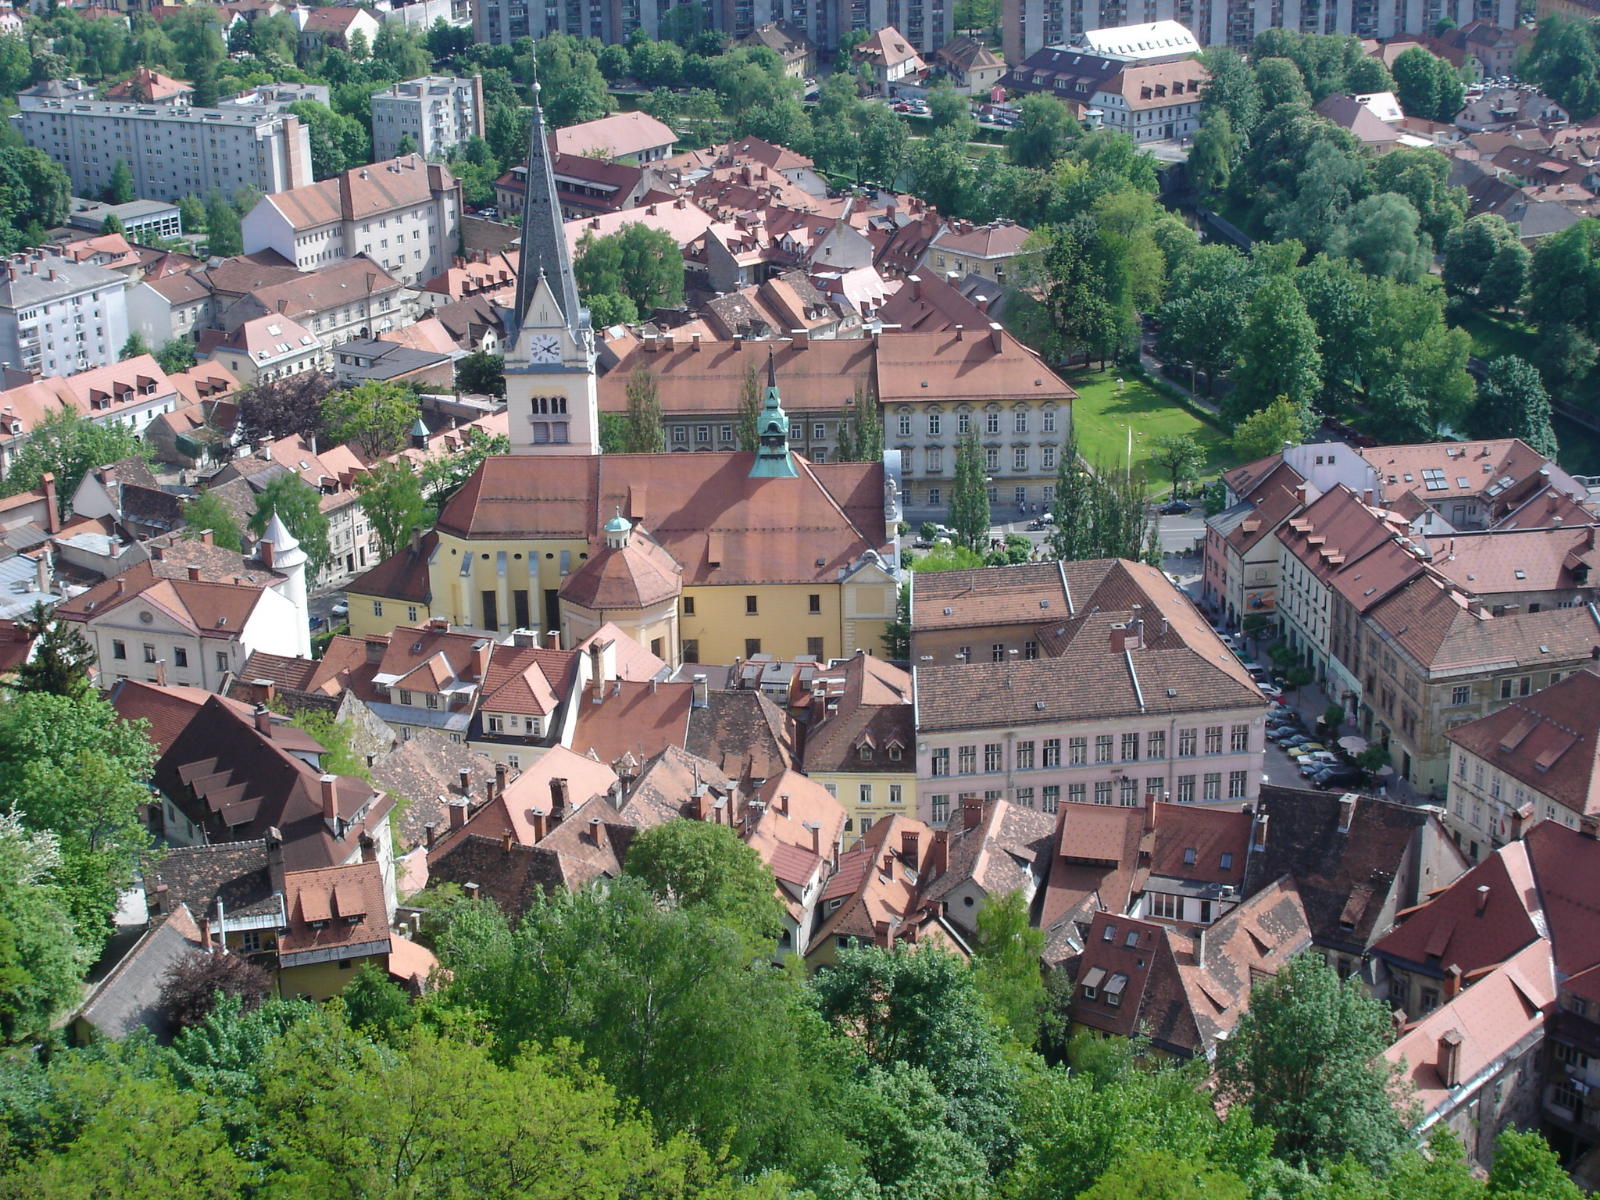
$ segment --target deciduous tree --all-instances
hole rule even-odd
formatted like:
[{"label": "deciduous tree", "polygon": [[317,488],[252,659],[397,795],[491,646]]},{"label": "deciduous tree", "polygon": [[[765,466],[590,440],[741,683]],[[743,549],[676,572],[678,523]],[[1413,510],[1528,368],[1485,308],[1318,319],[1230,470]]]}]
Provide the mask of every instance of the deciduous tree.
[{"label": "deciduous tree", "polygon": [[424,497],[422,479],[410,460],[402,456],[398,459],[378,461],[368,472],[358,476],[355,485],[361,507],[371,527],[380,557],[386,558],[405,546],[413,531],[431,525],[434,514]]},{"label": "deciduous tree", "polygon": [[329,557],[328,518],[320,509],[320,494],[296,474],[286,473],[272,478],[257,498],[257,506],[248,528],[258,538],[263,535],[274,513],[278,515],[308,557],[307,582],[314,581]]},{"label": "deciduous tree", "polygon": [[978,913],[973,959],[974,982],[987,1007],[1001,1021],[1019,1045],[1030,1048],[1037,1042],[1050,1003],[1039,965],[1045,948],[1044,933],[1030,924],[1028,901],[1020,891],[990,898]]},{"label": "deciduous tree", "polygon": [[638,834],[629,847],[625,873],[640,880],[660,902],[692,910],[747,937],[757,947],[770,947],[782,931],[784,911],[778,900],[773,875],[757,853],[739,839],[730,827],[703,821],[671,821]]},{"label": "deciduous tree", "polygon": [[1481,437],[1520,437],[1541,454],[1554,459],[1558,448],[1551,421],[1552,413],[1549,395],[1537,370],[1521,357],[1507,355],[1492,359],[1479,386],[1477,403],[1472,411],[1470,424],[1475,435]]},{"label": "deciduous tree", "polygon": [[352,442],[371,460],[396,452],[403,447],[420,411],[415,393],[401,385],[381,380],[367,380],[358,386],[329,393],[322,402],[322,414],[327,437],[335,443]]},{"label": "deciduous tree", "polygon": [[631,376],[626,387],[627,408],[622,449],[624,453],[662,453],[666,448],[666,437],[655,375],[646,368],[640,367]]},{"label": "deciduous tree", "polygon": [[29,831],[16,814],[0,813],[0,1043],[10,1044],[47,1034],[58,1014],[79,999],[82,978],[91,958],[79,940],[63,896],[51,878],[61,862],[57,840],[53,834]]},{"label": "deciduous tree", "polygon": [[1173,497],[1177,496],[1181,484],[1193,479],[1205,462],[1204,450],[1191,434],[1160,434],[1151,440],[1151,461],[1169,475],[1173,491]]},{"label": "deciduous tree", "polygon": [[1264,279],[1247,307],[1232,351],[1236,366],[1232,373],[1233,388],[1223,403],[1224,419],[1235,426],[1282,395],[1298,406],[1308,406],[1321,390],[1322,359],[1318,349],[1318,334],[1291,279],[1274,275]]},{"label": "deciduous tree", "polygon": [[200,1024],[213,1010],[221,996],[236,997],[245,1009],[253,1008],[267,998],[273,986],[271,973],[240,955],[196,949],[188,952],[170,966],[161,983],[160,1006],[167,1019],[180,1029]]},{"label": "deciduous tree", "polygon": [[114,423],[104,424],[85,420],[74,410],[65,406],[39,419],[4,477],[3,490],[7,495],[40,487],[44,473],[54,473],[59,505],[63,516],[68,514],[71,498],[82,478],[90,469],[132,457],[148,457],[148,448],[130,427]]},{"label": "deciduous tree", "polygon": [[974,551],[986,546],[991,526],[991,518],[984,452],[974,428],[961,438],[956,448],[954,479],[950,491],[948,520],[957,544]]}]

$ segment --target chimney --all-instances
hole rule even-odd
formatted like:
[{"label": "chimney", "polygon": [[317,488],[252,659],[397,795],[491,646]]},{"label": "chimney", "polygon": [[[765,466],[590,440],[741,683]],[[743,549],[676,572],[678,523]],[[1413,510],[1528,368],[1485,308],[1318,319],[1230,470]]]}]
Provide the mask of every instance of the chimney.
[{"label": "chimney", "polygon": [[208,913],[201,913],[198,918],[198,923],[201,945],[206,953],[213,953],[211,918]]},{"label": "chimney", "polygon": [[470,793],[471,787],[471,771],[467,768],[461,768],[458,773],[458,782],[463,795]]},{"label": "chimney", "polygon": [[1270,816],[1269,812],[1261,811],[1256,818],[1256,830],[1255,837],[1256,849],[1263,850],[1267,847]]},{"label": "chimney", "polygon": [[1476,913],[1481,916],[1484,912],[1490,895],[1491,890],[1488,885],[1479,885],[1476,890]]},{"label": "chimney", "polygon": [[1445,970],[1444,993],[1447,1000],[1456,996],[1461,990],[1463,972],[1459,965],[1453,963]]},{"label": "chimney", "polygon": [[491,795],[496,797],[503,796],[506,788],[508,769],[504,763],[496,763]]},{"label": "chimney", "polygon": [[697,674],[693,677],[692,692],[692,708],[701,709],[708,707],[709,701],[709,688],[705,674]]},{"label": "chimney", "polygon": [[547,648],[551,650],[560,650],[560,634],[559,630],[548,630],[546,633]]},{"label": "chimney", "polygon": [[820,832],[821,826],[820,822],[811,821],[803,822],[803,827],[807,829],[811,835],[811,844],[812,852],[820,858]]},{"label": "chimney", "polygon": [[425,848],[431,849],[435,843],[437,830],[437,823],[433,822],[429,822],[424,824],[424,844]]},{"label": "chimney", "polygon": [[569,795],[569,787],[568,780],[564,777],[552,777],[549,782],[549,790],[551,798],[551,815],[553,824],[559,824],[567,814]]},{"label": "chimney", "polygon": [[377,665],[381,663],[387,648],[388,640],[386,636],[370,637],[365,640],[365,660],[368,665]]},{"label": "chimney", "polygon": [[168,889],[168,885],[161,883],[155,886],[149,898],[149,908],[152,913],[159,914],[165,912],[166,896]]},{"label": "chimney", "polygon": [[785,816],[789,815],[789,793],[780,793],[778,797],[777,809],[780,814]]},{"label": "chimney", "polygon": [[1127,631],[1124,626],[1114,625],[1110,631],[1110,643],[1113,653],[1120,654],[1124,652],[1127,644]]},{"label": "chimney", "polygon": [[883,874],[892,877],[893,873],[894,857],[892,850],[885,849],[882,856],[881,870]]},{"label": "chimney", "polygon": [[1526,803],[1519,808],[1513,811],[1510,816],[1510,830],[1511,840],[1517,841],[1522,839],[1533,816],[1534,809],[1532,803]]},{"label": "chimney", "polygon": [[467,882],[462,885],[462,890],[465,896],[469,900],[478,900],[480,891],[480,885],[475,882]]},{"label": "chimney", "polygon": [[961,324],[954,324],[954,330],[957,342],[964,341],[964,326]]},{"label": "chimney", "polygon": [[475,643],[472,649],[472,661],[476,680],[480,682],[486,677],[494,643],[487,638]]},{"label": "chimney", "polygon": [[608,844],[608,836],[604,821],[599,817],[594,817],[589,821],[591,836],[596,849],[605,849]]},{"label": "chimney", "polygon": [[1147,792],[1144,797],[1145,817],[1145,833],[1153,833],[1156,827],[1157,819],[1157,798],[1154,792]]},{"label": "chimney", "polygon": [[41,487],[45,495],[47,512],[47,532],[52,533],[60,532],[60,520],[57,507],[56,479],[53,472],[45,472],[41,477]]},{"label": "chimney", "polygon": [[973,829],[981,822],[983,811],[983,802],[974,796],[962,799],[962,829],[967,830]]},{"label": "chimney", "polygon": [[1439,1037],[1438,1050],[1437,1072],[1445,1086],[1452,1089],[1460,1085],[1460,1059],[1462,1036],[1457,1030],[1452,1029]]},{"label": "chimney", "polygon": [[809,345],[809,331],[804,329],[792,330],[792,344],[794,349],[806,349]]},{"label": "chimney", "polygon": [[[189,565],[185,568],[188,581],[201,581],[201,568],[197,565]],[[270,544],[264,542],[261,547],[265,550],[270,550]]]},{"label": "chimney", "polygon": [[531,821],[536,844],[542,842],[548,833],[549,828],[546,811],[539,808],[529,810],[528,814]]},{"label": "chimney", "polygon": [[604,660],[599,642],[592,642],[589,648],[591,678],[596,687],[596,704],[600,701],[603,691],[602,685],[605,681]]},{"label": "chimney", "polygon": [[258,704],[254,712],[254,724],[257,731],[263,736],[270,737],[272,730],[272,713],[266,704]]},{"label": "chimney", "polygon": [[1350,830],[1357,798],[1352,794],[1346,794],[1340,798],[1340,806],[1338,832],[1346,835]]},{"label": "chimney", "polygon": [[166,660],[163,658],[157,660],[156,664],[155,681],[158,686],[165,687],[168,681],[167,676]]},{"label": "chimney", "polygon": [[917,831],[908,830],[901,833],[901,857],[912,869],[916,869],[919,862],[919,835]]},{"label": "chimney", "polygon": [[447,804],[449,822],[449,826],[452,831],[462,829],[467,822],[468,806],[466,802]]},{"label": "chimney", "polygon": [[323,816],[327,821],[336,823],[338,819],[338,813],[336,789],[337,776],[325,773],[320,776],[320,786]]},{"label": "chimney", "polygon": [[503,854],[509,854],[515,842],[515,838],[514,833],[510,830],[503,831],[501,842]]},{"label": "chimney", "polygon": [[153,545],[149,550],[152,561],[164,561],[166,547],[158,545]]}]

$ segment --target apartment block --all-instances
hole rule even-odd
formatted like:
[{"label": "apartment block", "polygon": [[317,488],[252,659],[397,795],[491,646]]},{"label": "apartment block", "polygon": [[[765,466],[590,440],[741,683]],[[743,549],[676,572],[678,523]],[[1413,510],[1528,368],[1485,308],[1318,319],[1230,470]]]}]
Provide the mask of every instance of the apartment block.
[{"label": "apartment block", "polygon": [[75,195],[101,195],[119,159],[131,170],[136,194],[141,198],[175,201],[185,195],[205,196],[214,190],[230,195],[244,185],[268,194],[308,184],[312,181],[309,133],[296,117],[264,107],[196,108],[181,104],[143,104],[46,97],[24,93],[17,96],[21,110],[10,118],[28,145],[39,148],[68,172]]},{"label": "apartment block", "polygon": [[[954,35],[954,0],[713,0],[705,5],[708,26],[738,39],[748,38],[763,26],[780,23],[829,55],[834,52],[843,34],[855,31],[871,32],[892,25],[902,32],[919,53],[931,53]],[[478,42],[507,45],[519,37],[538,37],[550,32],[563,32],[580,37],[596,37],[607,42],[625,42],[638,29],[651,38],[660,37],[669,12],[680,5],[674,0],[630,0],[621,4],[606,0],[570,0],[546,6],[531,5],[525,0],[472,0],[473,27]]]},{"label": "apartment block", "polygon": [[1264,28],[1283,28],[1311,34],[1351,34],[1363,38],[1391,39],[1407,31],[1430,30],[1446,17],[1460,26],[1484,19],[1504,28],[1516,28],[1518,14],[1514,0],[1141,0],[1003,0],[1001,22],[1006,60],[1015,62],[1047,46],[1066,46],[1092,31],[1143,23],[1176,22],[1188,29],[1201,46],[1224,44],[1246,49]]},{"label": "apartment block", "polygon": [[30,251],[0,262],[0,364],[37,375],[64,376],[115,362],[129,332],[126,302],[126,280],[121,274],[40,251]]},{"label": "apartment block", "polygon": [[417,285],[448,268],[457,245],[461,208],[460,185],[445,167],[427,162],[421,154],[410,154],[346,171],[329,179],[264,196],[241,223],[245,254],[272,249],[303,271],[364,254],[400,282]]},{"label": "apartment block", "polygon": [[484,125],[481,77],[462,78],[432,75],[397,83],[371,97],[374,156],[381,161],[399,156],[403,138],[410,136],[415,150],[429,161],[443,161],[453,147],[483,133]]}]

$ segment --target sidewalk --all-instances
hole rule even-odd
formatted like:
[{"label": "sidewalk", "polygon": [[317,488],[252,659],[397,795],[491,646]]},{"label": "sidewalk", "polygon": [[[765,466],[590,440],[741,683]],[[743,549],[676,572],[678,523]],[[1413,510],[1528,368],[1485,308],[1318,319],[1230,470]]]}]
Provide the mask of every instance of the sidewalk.
[{"label": "sidewalk", "polygon": [[[1299,712],[1308,730],[1313,730],[1333,701],[1315,682],[1299,689],[1297,695],[1293,688],[1285,693],[1284,702]],[[1410,805],[1435,803],[1427,794],[1418,792],[1408,781],[1396,774],[1374,777],[1372,785],[1365,792]],[[1341,727],[1341,737],[1360,732],[1347,723]]]}]

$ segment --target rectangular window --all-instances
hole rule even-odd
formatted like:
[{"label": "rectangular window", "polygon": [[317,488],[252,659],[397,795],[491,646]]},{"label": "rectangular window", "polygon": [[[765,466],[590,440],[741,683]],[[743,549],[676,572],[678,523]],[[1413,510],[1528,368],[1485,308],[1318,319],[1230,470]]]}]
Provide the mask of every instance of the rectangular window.
[{"label": "rectangular window", "polygon": [[[1041,449],[1041,470],[1053,470],[1056,466],[1056,447],[1047,445]],[[1053,487],[1046,487],[1046,499],[1052,499]]]},{"label": "rectangular window", "polygon": [[939,488],[928,488],[928,502],[930,506],[938,506],[941,502],[941,492]]},{"label": "rectangular window", "polygon": [[683,661],[687,663],[697,663],[701,660],[698,644],[698,639],[691,639],[685,638],[682,644],[682,653]]},{"label": "rectangular window", "polygon": [[1180,775],[1178,779],[1178,802],[1183,803],[1192,803],[1194,799],[1195,787],[1195,775]]},{"label": "rectangular window", "polygon": [[1248,749],[1249,729],[1248,724],[1235,724],[1230,727],[1230,750],[1234,752],[1243,752]]},{"label": "rectangular window", "polygon": [[940,436],[942,432],[942,416],[938,413],[930,413],[927,418],[927,431],[930,436]]},{"label": "rectangular window", "polygon": [[229,669],[228,656],[226,652],[216,652],[216,664],[218,672],[225,672]]},{"label": "rectangular window", "polygon": [[991,647],[991,661],[997,663],[1006,661],[1007,655],[1004,643],[994,643]]},{"label": "rectangular window", "polygon": [[1178,757],[1195,757],[1197,730],[1190,728],[1179,731]]},{"label": "rectangular window", "polygon": [[1165,742],[1165,731],[1152,731],[1147,736],[1147,754],[1149,759],[1160,759],[1166,757]]},{"label": "rectangular window", "polygon": [[1208,726],[1205,731],[1205,754],[1221,754],[1223,730],[1222,726]]},{"label": "rectangular window", "polygon": [[808,594],[808,613],[813,614],[820,614],[822,610],[821,603],[821,595],[812,593],[814,594]]},{"label": "rectangular window", "polygon": [[1247,793],[1247,772],[1241,771],[1229,771],[1228,786],[1228,795],[1230,799],[1237,799],[1244,798]]},{"label": "rectangular window", "polygon": [[873,803],[873,785],[870,783],[862,783],[858,785],[858,803],[862,805],[869,805]]},{"label": "rectangular window", "polygon": [[1139,803],[1138,780],[1133,777],[1125,777],[1120,781],[1119,790],[1119,802],[1124,807],[1134,807]]},{"label": "rectangular window", "polygon": [[912,434],[912,419],[910,413],[901,413],[898,417],[898,435],[901,437],[910,437]]},{"label": "rectangular window", "polygon": [[1149,895],[1150,906],[1148,915],[1154,919],[1177,920],[1181,919],[1182,911],[1182,901],[1180,896],[1162,893],[1153,893]]},{"label": "rectangular window", "polygon": [[1094,804],[1110,806],[1112,795],[1112,786],[1110,781],[1097,781],[1094,785]]},{"label": "rectangular window", "polygon": [[[999,471],[999,450],[995,448],[986,448],[985,453],[985,468],[990,471]],[[997,489],[989,488],[991,502],[997,501]]]},{"label": "rectangular window", "polygon": [[1000,433],[1000,414],[997,410],[986,413],[985,425],[986,433],[990,435],[996,435]]},{"label": "rectangular window", "polygon": [[931,774],[935,777],[950,776],[950,750],[946,747],[933,749],[931,764]]},{"label": "rectangular window", "polygon": [[1031,740],[1017,742],[1015,749],[1016,765],[1017,770],[1033,770],[1035,743]]},{"label": "rectangular window", "polygon": [[747,615],[758,615],[758,595],[745,595],[745,611]]},{"label": "rectangular window", "polygon": [[1037,660],[1038,656],[1038,642],[1029,640],[1024,642],[1024,658],[1028,660]]},{"label": "rectangular window", "polygon": [[176,668],[187,668],[189,664],[188,659],[187,650],[180,647],[174,649],[174,660]]},{"label": "rectangular window", "polygon": [[960,413],[957,417],[957,431],[958,435],[965,436],[971,431],[971,419],[970,414],[964,413]]},{"label": "rectangular window", "polygon": [[1002,770],[1002,745],[998,743],[987,743],[984,748],[984,769],[986,773],[995,773]]},{"label": "rectangular window", "polygon": [[903,786],[900,784],[888,784],[888,804],[898,810],[903,805]]},{"label": "rectangular window", "polygon": [[1016,789],[1016,801],[1019,805],[1030,808],[1034,807],[1034,789],[1030,787]]},{"label": "rectangular window", "polygon": [[431,710],[438,710],[440,703],[440,697],[435,693],[425,693],[425,697],[426,707]]},{"label": "rectangular window", "polygon": [[154,664],[156,661],[156,650],[153,644],[145,644],[142,646],[143,656],[143,661],[148,664]]},{"label": "rectangular window", "polygon": [[949,820],[950,798],[947,794],[936,794],[931,797],[931,818],[934,824],[940,824]]},{"label": "rectangular window", "polygon": [[1027,447],[1014,447],[1014,456],[1013,469],[1018,472],[1023,472],[1027,470],[1028,464],[1028,451]]},{"label": "rectangular window", "polygon": [[[1058,811],[1060,803],[1060,785],[1045,785],[1042,790],[1042,809],[1045,813],[1053,814]],[[1083,784],[1072,785],[1074,801],[1082,801]]]},{"label": "rectangular window", "polygon": [[695,598],[691,596],[685,596],[682,600],[682,611],[684,615],[689,616],[695,615]]},{"label": "rectangular window", "polygon": [[1018,409],[1014,411],[1014,433],[1026,433],[1028,429],[1028,410],[1024,409]]},{"label": "rectangular window", "polygon": [[1121,759],[1125,762],[1137,761],[1139,757],[1139,733],[1124,733],[1121,738]]},{"label": "rectangular window", "polygon": [[807,638],[807,654],[814,659],[820,661],[824,654],[824,638],[815,636]]},{"label": "rectangular window", "polygon": [[1212,801],[1221,799],[1221,781],[1222,777],[1220,772],[1207,772],[1204,777],[1204,800]]},{"label": "rectangular window", "polygon": [[762,643],[760,638],[745,638],[745,655],[747,659],[754,657],[762,652]]},{"label": "rectangular window", "polygon": [[1109,734],[1096,735],[1095,746],[1095,763],[1100,764],[1112,762],[1113,737]]},{"label": "rectangular window", "polygon": [[1045,409],[1041,415],[1041,423],[1042,432],[1047,433],[1052,433],[1056,432],[1056,410],[1052,409]]},{"label": "rectangular window", "polygon": [[1471,689],[1469,685],[1461,685],[1452,688],[1451,697],[1451,705],[1457,706],[1469,704],[1471,696]]},{"label": "rectangular window", "polygon": [[719,440],[725,443],[733,440],[733,427],[728,424],[719,425]]},{"label": "rectangular window", "polygon": [[823,423],[813,423],[812,430],[812,437],[814,441],[820,441],[826,438],[827,434],[827,426]]},{"label": "rectangular window", "polygon": [[1163,796],[1165,789],[1165,779],[1161,776],[1153,776],[1146,779],[1145,794],[1159,798]]},{"label": "rectangular window", "polygon": [[112,644],[113,658],[119,660],[125,660],[127,656],[126,646],[124,642],[120,640],[113,640]]},{"label": "rectangular window", "polygon": [[976,747],[972,745],[958,747],[958,763],[957,767],[958,773],[965,775],[976,773]]},{"label": "rectangular window", "polygon": [[[1043,740],[1042,757],[1042,766],[1046,769],[1055,768],[1061,766],[1061,743],[1059,738],[1048,738]],[[1085,761],[1086,743],[1084,738],[1073,738],[1072,743],[1072,765],[1082,765]]]}]

